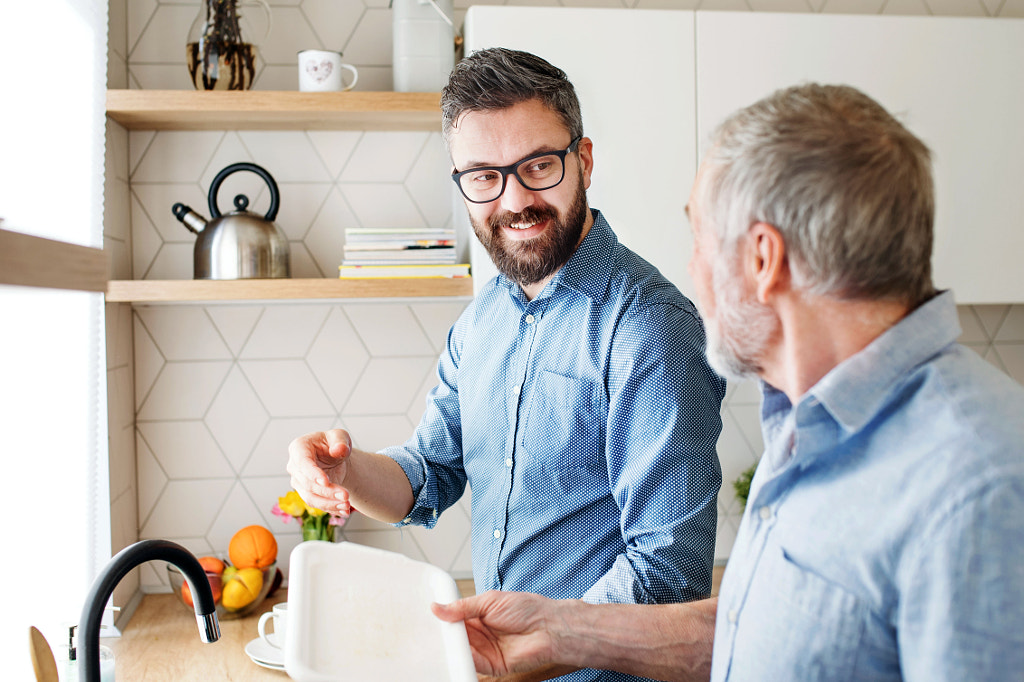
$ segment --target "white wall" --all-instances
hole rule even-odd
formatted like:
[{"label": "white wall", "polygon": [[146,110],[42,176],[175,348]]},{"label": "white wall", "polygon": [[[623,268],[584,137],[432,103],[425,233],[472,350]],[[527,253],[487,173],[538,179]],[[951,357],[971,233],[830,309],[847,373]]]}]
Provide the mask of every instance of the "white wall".
[{"label": "white wall", "polygon": [[[270,507],[288,488],[284,448],[292,436],[314,428],[347,425],[363,447],[375,448],[404,438],[418,419],[444,332],[465,302],[386,302],[253,305],[107,306],[113,536],[115,549],[140,537],[168,537],[202,553],[224,551],[231,531],[249,523],[261,523],[275,531],[284,553],[299,541],[295,526],[285,526],[269,514]],[[108,131],[108,178],[105,234],[116,278],[190,278],[192,237],[169,213],[175,200],[201,207],[212,175],[230,162],[247,159],[269,168],[282,188],[280,223],[292,241],[296,276],[332,276],[343,227],[381,220],[443,226],[452,221],[447,165],[437,133],[280,132],[127,132],[114,123]],[[274,20],[272,39],[262,50],[254,90],[296,89],[295,52],[308,47],[339,48],[360,71],[359,90],[391,90],[391,41],[389,0],[299,0],[272,4]],[[110,87],[190,89],[183,58],[185,38],[199,3],[111,0]],[[528,0],[515,4],[645,8],[1000,16],[1024,16],[1023,0]],[[758,397],[750,384],[730,386],[723,410],[724,430],[718,446],[725,480],[721,494],[717,557],[727,558],[740,516],[729,482],[759,456]],[[400,551],[432,562],[461,577],[470,574],[468,505],[451,510],[434,531],[399,530],[363,519],[352,520],[343,532],[352,540]],[[1019,381],[1024,381],[1024,305],[961,307],[962,340]],[[140,575],[143,587],[161,590],[167,579],[149,567]],[[456,0],[459,23],[469,2]],[[129,584],[116,597],[123,604],[131,595]]]}]

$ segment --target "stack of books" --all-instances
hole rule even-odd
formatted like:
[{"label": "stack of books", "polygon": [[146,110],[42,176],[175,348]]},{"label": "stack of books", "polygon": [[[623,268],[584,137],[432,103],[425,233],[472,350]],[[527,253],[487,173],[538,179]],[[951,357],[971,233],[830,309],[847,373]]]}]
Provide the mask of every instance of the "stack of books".
[{"label": "stack of books", "polygon": [[343,262],[339,268],[340,278],[401,277],[454,277],[469,276],[469,265],[456,263],[456,240],[454,231],[449,229],[423,229],[419,228],[371,229],[354,228],[346,230],[346,239]]}]

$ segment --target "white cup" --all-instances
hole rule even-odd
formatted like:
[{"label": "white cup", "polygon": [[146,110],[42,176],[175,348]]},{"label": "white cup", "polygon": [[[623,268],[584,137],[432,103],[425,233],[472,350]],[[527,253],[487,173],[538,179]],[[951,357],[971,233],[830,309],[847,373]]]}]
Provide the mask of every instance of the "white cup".
[{"label": "white cup", "polygon": [[[356,67],[342,62],[342,54],[338,52],[321,50],[305,50],[298,53],[299,90],[304,92],[347,91],[355,87],[358,79],[358,72]],[[352,75],[352,81],[348,84],[343,86],[342,71],[347,69]]]},{"label": "white cup", "polygon": [[[258,624],[258,629],[259,637],[270,646],[283,650],[285,647],[285,643],[287,628],[287,602],[275,604],[272,610],[261,615]],[[266,632],[267,623],[273,620],[273,628],[271,633]]]}]

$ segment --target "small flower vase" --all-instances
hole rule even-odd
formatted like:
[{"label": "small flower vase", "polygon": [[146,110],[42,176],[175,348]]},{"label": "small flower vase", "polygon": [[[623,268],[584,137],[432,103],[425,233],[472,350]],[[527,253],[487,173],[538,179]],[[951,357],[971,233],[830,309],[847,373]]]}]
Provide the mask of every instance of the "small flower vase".
[{"label": "small flower vase", "polygon": [[313,540],[317,540],[329,542],[334,542],[335,530],[336,526],[330,523],[332,517],[328,514],[324,514],[317,516],[309,516],[302,521],[302,529],[303,541]]},{"label": "small flower vase", "polygon": [[[255,74],[256,46],[243,39],[240,24],[239,6],[244,3],[239,0],[202,0],[199,13],[190,30],[186,48],[187,65],[196,90],[246,90],[251,87]],[[267,25],[269,34],[270,10],[265,0],[258,0],[267,13]],[[243,4],[251,4],[248,0]]]}]

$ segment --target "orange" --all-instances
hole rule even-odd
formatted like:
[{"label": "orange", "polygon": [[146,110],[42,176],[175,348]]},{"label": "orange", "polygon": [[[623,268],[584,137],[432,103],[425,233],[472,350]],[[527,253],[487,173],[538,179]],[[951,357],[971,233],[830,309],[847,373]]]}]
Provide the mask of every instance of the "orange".
[{"label": "orange", "polygon": [[241,529],[230,539],[228,551],[231,563],[237,568],[264,568],[276,561],[277,549],[277,543],[273,534],[267,528],[257,525],[252,525]]},{"label": "orange", "polygon": [[[206,576],[209,581],[215,604],[221,599],[222,593],[222,582],[219,574],[207,571]],[[189,607],[194,607],[188,583],[188,581],[182,582],[181,592],[183,600]]]},{"label": "orange", "polygon": [[199,557],[198,561],[206,573],[222,574],[225,568],[225,563],[219,558],[211,556]]},{"label": "orange", "polygon": [[263,575],[261,570],[256,568],[244,568],[238,570],[234,578],[224,585],[222,596],[222,604],[228,611],[234,611],[242,608],[253,602],[259,594],[263,585]]}]

